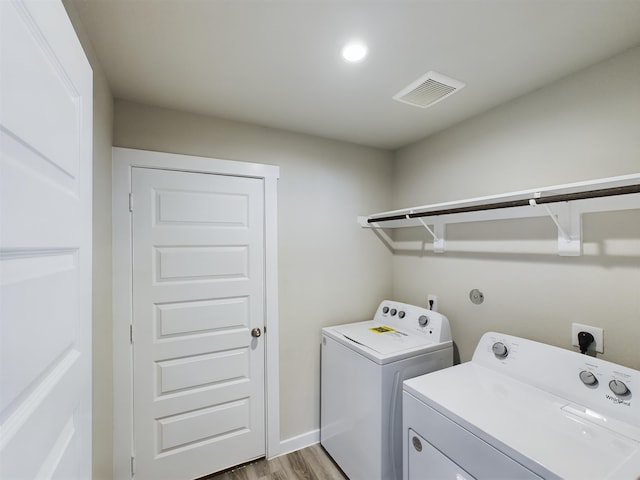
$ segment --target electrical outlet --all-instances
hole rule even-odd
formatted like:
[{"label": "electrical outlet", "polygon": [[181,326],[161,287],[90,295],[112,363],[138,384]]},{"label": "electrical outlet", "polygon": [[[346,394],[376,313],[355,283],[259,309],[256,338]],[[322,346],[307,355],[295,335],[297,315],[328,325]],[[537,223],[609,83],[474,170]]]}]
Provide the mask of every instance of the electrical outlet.
[{"label": "electrical outlet", "polygon": [[427,304],[427,308],[432,310],[434,311],[438,311],[438,305],[437,296],[435,295],[430,294],[428,295]]},{"label": "electrical outlet", "polygon": [[594,342],[589,347],[588,351],[592,351],[594,350],[599,353],[604,353],[603,332],[602,328],[585,325],[576,323],[572,323],[572,345],[578,347],[579,347],[578,338],[578,333],[582,331],[587,332],[592,334],[594,338]]}]

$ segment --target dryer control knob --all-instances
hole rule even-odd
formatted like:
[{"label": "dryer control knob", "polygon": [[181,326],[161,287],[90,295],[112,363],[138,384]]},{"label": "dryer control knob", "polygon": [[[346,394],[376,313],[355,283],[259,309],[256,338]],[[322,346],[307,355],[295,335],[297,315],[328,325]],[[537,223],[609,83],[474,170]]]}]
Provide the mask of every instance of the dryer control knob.
[{"label": "dryer control knob", "polygon": [[427,316],[426,315],[422,315],[418,318],[418,322],[420,326],[426,326],[429,322],[429,320]]},{"label": "dryer control knob", "polygon": [[389,308],[388,306],[384,306],[382,310],[384,314],[388,313],[389,312]]},{"label": "dryer control knob", "polygon": [[629,394],[630,392],[628,388],[625,383],[619,380],[611,380],[609,383],[609,387],[613,393],[617,395],[622,396]]},{"label": "dryer control knob", "polygon": [[393,308],[390,312],[391,316],[395,316],[397,312],[397,309]]},{"label": "dryer control knob", "polygon": [[398,314],[399,318],[401,318],[401,319],[405,317],[406,313],[404,311],[400,311]]},{"label": "dryer control knob", "polygon": [[492,347],[493,352],[496,357],[503,358],[507,357],[509,352],[507,347],[504,343],[500,342],[495,342]]},{"label": "dryer control knob", "polygon": [[585,385],[592,386],[597,384],[598,382],[597,378],[595,376],[592,372],[586,370],[582,370],[579,375],[580,379]]}]

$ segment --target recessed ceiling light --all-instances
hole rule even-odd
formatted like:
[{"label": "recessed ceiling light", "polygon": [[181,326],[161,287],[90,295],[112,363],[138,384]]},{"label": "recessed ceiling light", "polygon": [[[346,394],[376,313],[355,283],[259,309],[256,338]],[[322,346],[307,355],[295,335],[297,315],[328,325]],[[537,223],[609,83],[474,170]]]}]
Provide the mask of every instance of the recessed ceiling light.
[{"label": "recessed ceiling light", "polygon": [[366,46],[362,43],[358,42],[354,42],[348,44],[343,47],[342,51],[342,55],[345,61],[353,63],[358,62],[362,60],[366,57],[368,51]]}]

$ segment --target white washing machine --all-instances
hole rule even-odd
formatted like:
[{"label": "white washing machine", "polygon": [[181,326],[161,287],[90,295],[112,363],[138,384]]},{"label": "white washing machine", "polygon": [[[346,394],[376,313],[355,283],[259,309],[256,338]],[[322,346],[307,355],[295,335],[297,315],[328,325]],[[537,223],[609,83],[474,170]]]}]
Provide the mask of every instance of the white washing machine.
[{"label": "white washing machine", "polygon": [[382,301],[372,320],[325,328],[322,332],[321,391],[321,444],[351,480],[399,480],[402,476],[402,383],[405,379],[451,366],[453,361],[453,352],[449,322],[446,317],[436,312],[399,302]]},{"label": "white washing machine", "polygon": [[405,381],[403,396],[403,452],[405,480],[449,479],[456,480],[487,479],[603,479],[620,480],[640,478],[640,371],[635,370],[571,351],[503,334],[489,332],[482,337],[470,362]]}]

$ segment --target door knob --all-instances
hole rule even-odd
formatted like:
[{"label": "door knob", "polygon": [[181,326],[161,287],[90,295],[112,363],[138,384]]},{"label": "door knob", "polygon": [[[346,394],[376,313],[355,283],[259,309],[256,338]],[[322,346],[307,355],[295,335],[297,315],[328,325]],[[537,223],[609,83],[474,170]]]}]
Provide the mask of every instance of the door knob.
[{"label": "door knob", "polygon": [[262,333],[260,328],[256,327],[251,330],[251,334],[252,336],[257,338],[261,336]]}]

